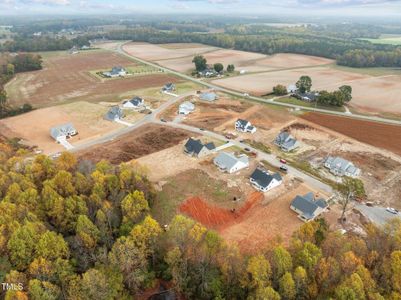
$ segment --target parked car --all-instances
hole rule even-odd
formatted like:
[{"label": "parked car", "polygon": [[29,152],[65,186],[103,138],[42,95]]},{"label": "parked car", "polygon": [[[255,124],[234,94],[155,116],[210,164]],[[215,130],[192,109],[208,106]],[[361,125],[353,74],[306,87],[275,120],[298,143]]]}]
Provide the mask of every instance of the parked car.
[{"label": "parked car", "polygon": [[163,118],[159,120],[162,122],[168,122]]},{"label": "parked car", "polygon": [[205,129],[203,128],[199,128],[200,131],[205,131]]},{"label": "parked car", "polygon": [[287,161],[284,159],[280,159],[280,162],[284,164],[287,164]]},{"label": "parked car", "polygon": [[246,142],[243,140],[238,141],[241,143],[242,143]]},{"label": "parked car", "polygon": [[391,213],[394,214],[398,214],[398,210],[395,209],[390,207],[388,207],[387,206],[386,211]]},{"label": "parked car", "polygon": [[246,147],[245,149],[244,147],[244,151],[250,152],[251,150],[251,149]]},{"label": "parked car", "polygon": [[280,167],[280,171],[281,170],[285,172],[289,171],[288,170],[288,167],[285,165],[281,165]]}]

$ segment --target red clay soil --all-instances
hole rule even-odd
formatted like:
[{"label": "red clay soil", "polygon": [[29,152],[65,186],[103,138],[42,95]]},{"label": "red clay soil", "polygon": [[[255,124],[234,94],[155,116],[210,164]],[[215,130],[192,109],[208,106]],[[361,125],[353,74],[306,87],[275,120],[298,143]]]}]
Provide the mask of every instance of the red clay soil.
[{"label": "red clay soil", "polygon": [[401,155],[401,126],[387,124],[360,120],[343,117],[314,113],[307,113],[302,116],[302,118],[309,121],[345,135],[364,143],[372,145],[376,147],[388,150],[398,155]]},{"label": "red clay soil", "polygon": [[187,215],[209,228],[221,230],[230,225],[236,222],[240,222],[243,215],[259,201],[263,198],[263,194],[259,192],[253,192],[248,198],[245,203],[243,207],[236,211],[232,211],[218,207],[218,206],[208,204],[206,201],[199,197],[192,197],[188,199],[179,206],[179,211]]}]

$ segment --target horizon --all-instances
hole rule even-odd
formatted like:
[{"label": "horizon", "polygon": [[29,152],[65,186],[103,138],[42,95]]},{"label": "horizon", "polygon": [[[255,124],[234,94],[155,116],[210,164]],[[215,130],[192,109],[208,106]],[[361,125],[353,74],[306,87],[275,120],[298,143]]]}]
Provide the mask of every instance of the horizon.
[{"label": "horizon", "polygon": [[111,2],[98,0],[83,1],[73,0],[0,0],[0,15],[13,17],[25,15],[30,16],[42,16],[101,15],[115,16],[131,14],[158,15],[175,15],[179,14],[204,15],[204,14],[230,16],[236,17],[240,16],[244,17],[253,15],[262,17],[280,14],[280,18],[285,15],[301,17],[314,16],[329,16],[341,18],[346,17],[381,17],[385,16],[396,17],[401,16],[401,1],[387,0],[287,0],[283,1],[271,0],[253,0],[249,1],[241,0],[162,0],[155,3],[151,2],[145,3],[136,0],[132,1],[120,0]]}]

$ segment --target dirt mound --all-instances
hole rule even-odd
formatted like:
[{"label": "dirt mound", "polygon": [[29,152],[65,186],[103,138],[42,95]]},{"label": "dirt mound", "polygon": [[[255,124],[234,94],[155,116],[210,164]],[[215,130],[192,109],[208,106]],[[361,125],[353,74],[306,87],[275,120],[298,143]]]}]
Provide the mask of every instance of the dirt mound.
[{"label": "dirt mound", "polygon": [[192,134],[184,130],[154,125],[151,125],[139,128],[112,141],[92,147],[79,153],[79,159],[87,159],[96,162],[105,159],[114,164],[118,164],[122,162],[126,162],[170,147],[175,145],[191,136]]},{"label": "dirt mound", "polygon": [[263,194],[259,192],[253,192],[246,201],[243,207],[238,210],[229,210],[218,207],[214,205],[209,204],[200,197],[192,197],[188,199],[183,203],[179,207],[179,211],[186,214],[195,220],[201,223],[209,228],[218,229],[222,229],[235,222],[239,222],[247,211],[255,205],[258,201],[262,199]]}]

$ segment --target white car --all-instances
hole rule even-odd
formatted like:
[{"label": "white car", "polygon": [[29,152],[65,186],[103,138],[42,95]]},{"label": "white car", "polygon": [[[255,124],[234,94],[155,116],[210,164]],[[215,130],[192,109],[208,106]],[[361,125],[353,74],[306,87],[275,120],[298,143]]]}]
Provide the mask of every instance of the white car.
[{"label": "white car", "polygon": [[386,211],[391,213],[394,214],[398,214],[398,210],[395,209],[390,207],[388,207],[387,206]]}]

